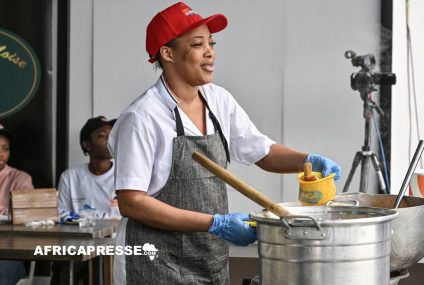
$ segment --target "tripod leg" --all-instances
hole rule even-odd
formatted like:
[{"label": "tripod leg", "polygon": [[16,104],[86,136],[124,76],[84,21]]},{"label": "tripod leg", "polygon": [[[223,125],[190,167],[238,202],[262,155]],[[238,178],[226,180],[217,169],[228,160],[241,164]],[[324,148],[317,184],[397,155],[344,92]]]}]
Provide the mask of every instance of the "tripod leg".
[{"label": "tripod leg", "polygon": [[367,188],[369,171],[369,156],[371,155],[369,151],[365,152],[365,151],[362,152],[361,167],[360,186],[359,192],[363,192],[363,193],[367,192]]},{"label": "tripod leg", "polygon": [[380,164],[375,154],[376,153],[372,153],[371,158],[372,156],[372,160],[373,166],[376,171],[378,177],[379,185],[380,190],[384,193],[389,194],[386,188],[386,184],[380,167]]},{"label": "tripod leg", "polygon": [[355,155],[352,165],[352,167],[349,173],[348,177],[344,186],[342,192],[347,192],[354,174],[357,167],[358,166],[362,156],[362,152],[357,152]]}]

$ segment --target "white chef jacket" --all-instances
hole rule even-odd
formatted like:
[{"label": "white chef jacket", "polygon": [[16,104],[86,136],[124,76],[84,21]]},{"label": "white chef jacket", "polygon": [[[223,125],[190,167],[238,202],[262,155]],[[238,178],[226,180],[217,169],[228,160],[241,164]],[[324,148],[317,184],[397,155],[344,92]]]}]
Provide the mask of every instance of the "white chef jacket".
[{"label": "white chef jacket", "polygon": [[[174,109],[177,105],[178,99],[174,96],[161,75],[156,83],[122,112],[109,135],[108,144],[109,149],[116,162],[115,171],[115,191],[126,189],[145,191],[151,196],[156,196],[165,185],[170,174],[172,161],[173,139],[177,136]],[[227,90],[214,84],[201,85],[200,91],[220,124],[224,135],[227,139],[231,160],[248,165],[255,163],[267,155],[274,141],[259,132],[246,113]],[[114,284],[126,284],[125,255],[117,255],[114,259]],[[180,114],[186,136],[204,136],[201,132],[180,108]],[[127,219],[123,217],[117,231],[116,245],[124,246]],[[213,124],[206,108],[206,130],[208,135],[215,132]]]},{"label": "white chef jacket", "polygon": [[[174,109],[177,103],[161,77],[154,86],[149,89],[126,109],[122,113],[109,135],[108,146],[116,162],[115,175],[115,190],[128,189],[146,191],[148,195],[156,196],[161,188],[165,185],[170,173],[172,160],[173,140],[176,135],[176,127]],[[213,84],[205,84],[200,90],[220,124],[224,135],[228,142],[231,160],[249,165],[258,161],[268,154],[271,145],[275,142],[259,132],[246,113],[238,104],[229,92],[222,88]],[[180,110],[181,118],[186,136],[204,136],[189,118]],[[207,135],[215,133],[213,124],[207,113],[206,118]]]}]

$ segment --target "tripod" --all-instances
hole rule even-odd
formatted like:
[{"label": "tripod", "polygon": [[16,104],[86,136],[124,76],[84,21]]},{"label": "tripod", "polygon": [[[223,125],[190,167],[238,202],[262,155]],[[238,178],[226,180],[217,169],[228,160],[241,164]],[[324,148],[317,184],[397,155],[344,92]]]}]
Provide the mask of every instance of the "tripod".
[{"label": "tripod", "polygon": [[370,54],[359,56],[351,50],[345,51],[345,57],[351,60],[353,66],[362,68],[359,72],[351,74],[351,86],[353,90],[358,90],[364,103],[363,102],[364,111],[363,115],[365,119],[365,134],[364,145],[362,146],[362,150],[357,152],[354,158],[353,163],[343,190],[343,192],[347,192],[355,171],[360,161],[361,163],[360,192],[366,192],[368,182],[369,168],[369,161],[370,159],[377,174],[380,190],[387,193],[386,186],[377,156],[370,148],[371,139],[370,130],[370,121],[373,116],[373,111],[375,108],[382,117],[384,113],[371,98],[371,92],[378,90],[374,87],[378,84],[383,85],[392,85],[396,83],[396,76],[392,73],[372,73],[376,62],[374,55]]},{"label": "tripod", "polygon": [[365,135],[364,144],[362,147],[361,151],[356,152],[352,165],[352,167],[350,171],[342,192],[347,192],[355,172],[355,171],[361,161],[360,192],[366,192],[368,182],[369,170],[369,161],[371,160],[373,167],[376,172],[378,177],[379,187],[382,192],[387,193],[386,186],[380,166],[380,164],[375,153],[370,149],[371,138],[370,127],[370,121],[373,115],[373,111],[375,108],[380,115],[384,115],[384,112],[376,104],[371,98],[371,93],[369,89],[361,90],[360,91],[363,102],[364,111],[363,115],[365,119]]}]

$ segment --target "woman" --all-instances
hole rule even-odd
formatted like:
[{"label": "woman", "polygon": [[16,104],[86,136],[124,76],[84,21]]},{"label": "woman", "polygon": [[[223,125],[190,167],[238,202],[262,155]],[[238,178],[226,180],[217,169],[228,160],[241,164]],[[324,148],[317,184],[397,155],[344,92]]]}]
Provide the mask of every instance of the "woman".
[{"label": "woman", "polygon": [[32,182],[31,176],[25,172],[14,168],[8,165],[7,163],[10,157],[10,146],[16,136],[9,130],[5,128],[0,123],[0,215],[8,215],[9,199],[9,193],[17,190],[28,189],[34,189]]},{"label": "woman", "polygon": [[111,132],[108,143],[116,162],[115,175],[115,184],[120,210],[124,218],[118,230],[117,244],[131,246],[142,245],[146,255],[115,256],[114,273],[115,284],[228,284],[228,241],[236,245],[244,246],[256,241],[256,231],[243,221],[248,218],[246,214],[228,214],[227,196],[225,184],[190,158],[193,151],[199,151],[225,168],[230,159],[246,164],[255,164],[264,170],[281,173],[301,171],[305,161],[312,162],[315,171],[322,171],[325,176],[334,171],[339,177],[340,167],[332,161],[320,156],[298,152],[278,144],[259,132],[228,91],[211,83],[214,70],[215,52],[213,48],[215,43],[211,34],[221,31],[228,25],[225,15],[218,14],[204,19],[181,1],[160,12],[152,19],[147,28],[146,47],[151,63],[157,62],[163,72],[157,83],[134,102],[123,112]]},{"label": "woman", "polygon": [[[0,215],[7,215],[9,208],[9,193],[15,191],[25,189],[33,189],[33,186],[31,176],[24,172],[11,167],[7,163],[10,156],[10,146],[15,137],[13,133],[0,124]],[[10,285],[15,284],[21,279],[26,277],[25,268],[23,262],[8,260],[0,260],[0,284]]]}]

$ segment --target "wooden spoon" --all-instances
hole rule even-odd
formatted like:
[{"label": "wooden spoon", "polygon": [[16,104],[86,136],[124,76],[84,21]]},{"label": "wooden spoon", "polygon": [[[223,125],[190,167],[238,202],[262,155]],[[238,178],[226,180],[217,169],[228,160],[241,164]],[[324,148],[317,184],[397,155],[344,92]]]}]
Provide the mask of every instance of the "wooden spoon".
[{"label": "wooden spoon", "polygon": [[318,180],[318,177],[312,173],[312,164],[310,163],[304,163],[304,177],[303,175],[302,180],[307,181],[314,181]]},{"label": "wooden spoon", "polygon": [[205,156],[197,152],[193,152],[192,157],[196,161],[219,178],[234,188],[247,197],[279,217],[286,216],[290,216],[293,215],[280,205],[250,186],[246,184],[239,179],[228,171]]}]

